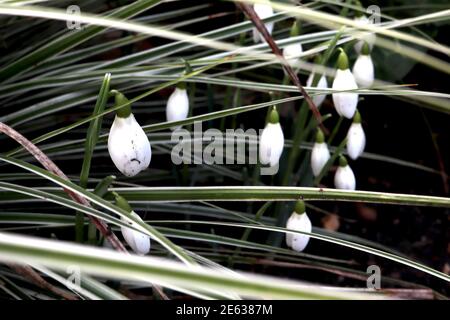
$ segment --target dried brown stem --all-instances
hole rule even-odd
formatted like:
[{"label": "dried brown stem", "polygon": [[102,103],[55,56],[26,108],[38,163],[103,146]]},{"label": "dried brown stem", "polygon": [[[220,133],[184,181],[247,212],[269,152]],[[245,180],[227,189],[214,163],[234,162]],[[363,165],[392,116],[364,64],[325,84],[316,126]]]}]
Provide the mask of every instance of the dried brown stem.
[{"label": "dried brown stem", "polygon": [[[19,143],[29,152],[49,171],[68,181],[71,181],[69,179],[50,158],[49,158],[34,144],[14,129],[5,124],[0,122],[0,132],[4,133]],[[108,227],[106,223],[93,216],[89,216],[89,218],[100,232],[111,244],[116,250],[128,254],[126,249],[122,243],[112,231]],[[25,266],[20,269],[24,275],[42,288],[48,289],[55,293],[59,294],[67,299],[73,297],[68,295],[68,293],[53,286],[47,282],[37,273],[31,268],[31,267]],[[63,190],[75,201],[87,207],[91,207],[89,201],[83,197],[69,190],[65,189]],[[155,291],[165,300],[169,299],[167,296],[159,286],[154,286]],[[19,267],[14,267],[17,272]]]},{"label": "dried brown stem", "polygon": [[21,275],[35,284],[40,288],[48,290],[57,295],[67,300],[78,300],[78,297],[76,295],[61,289],[53,285],[48,282],[29,266],[24,265],[8,264],[11,269],[15,270],[17,274]]},{"label": "dried brown stem", "polygon": [[270,34],[267,29],[258,16],[254,10],[250,5],[243,3],[237,2],[236,4],[246,15],[250,19],[269,45],[272,51],[281,61],[284,69],[291,80],[298,88],[300,92],[304,98],[322,130],[327,134],[328,130],[323,126],[321,114],[311,98],[306,91],[300,81],[297,75],[284,57],[280,49]]},{"label": "dried brown stem", "polygon": [[[34,144],[14,129],[5,124],[0,122],[0,132],[4,133],[19,143],[29,152],[49,171],[65,180],[70,181],[68,177],[64,174],[54,162],[50,159]],[[121,242],[109,228],[106,223],[93,216],[89,216],[90,219],[101,233],[111,244],[116,250],[127,253],[127,251]],[[63,190],[75,201],[87,207],[91,207],[89,201],[83,197],[69,190],[65,189]]]}]

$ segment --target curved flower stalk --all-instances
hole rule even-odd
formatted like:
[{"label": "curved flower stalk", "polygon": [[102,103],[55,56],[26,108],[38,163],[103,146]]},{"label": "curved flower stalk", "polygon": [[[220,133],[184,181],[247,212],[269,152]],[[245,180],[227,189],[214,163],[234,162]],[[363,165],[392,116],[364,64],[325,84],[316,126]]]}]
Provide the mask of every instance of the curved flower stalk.
[{"label": "curved flower stalk", "polygon": [[[166,117],[167,121],[178,121],[186,119],[188,115],[189,111],[189,98],[187,92],[185,83],[179,83],[172,94],[170,96],[167,103],[166,110]],[[180,126],[175,126],[170,129],[175,130],[182,127]]]},{"label": "curved flower stalk", "polygon": [[[294,65],[299,59],[299,55],[303,52],[302,45],[300,42],[296,42],[298,43],[293,43],[286,46],[283,50],[283,55],[286,59],[290,65]],[[295,37],[299,35],[300,33],[300,27],[299,22],[295,21],[292,26],[290,34],[291,37]]]},{"label": "curved flower stalk", "polygon": [[[376,34],[374,33],[366,33],[361,39],[357,40],[357,41],[354,46],[355,51],[359,54],[361,51],[365,41],[366,42],[367,42],[370,47],[370,49],[372,49],[376,41]],[[356,11],[354,19],[355,22],[360,25],[367,25],[371,23],[371,21],[368,17],[364,15],[362,11],[363,9],[361,4],[358,0],[356,4],[360,7],[361,11]]]},{"label": "curved flower stalk", "polygon": [[[305,208],[304,202],[300,200],[296,204],[294,211],[289,218],[287,222],[286,228],[292,230],[306,232],[311,233],[312,229],[312,225],[310,220],[306,213]],[[302,234],[296,234],[286,233],[286,242],[287,246],[295,251],[299,252],[303,251],[309,242],[310,236]]]},{"label": "curved flower stalk", "polygon": [[318,129],[316,136],[316,141],[313,147],[311,154],[311,165],[313,173],[316,178],[320,173],[329,159],[330,159],[330,153],[323,133],[321,129]]},{"label": "curved flower stalk", "polygon": [[259,143],[259,156],[261,164],[269,164],[271,167],[277,165],[283,151],[284,145],[284,137],[283,132],[281,126],[279,122],[279,116],[275,106],[270,113],[269,117],[269,121],[265,127],[261,135]]},{"label": "curved flower stalk", "polygon": [[366,139],[364,131],[362,127],[360,112],[356,111],[353,121],[352,125],[351,125],[347,134],[347,147],[346,145],[348,155],[355,161],[363,152],[366,144]]},{"label": "curved flower stalk", "polygon": [[[125,227],[121,227],[121,231],[123,236],[125,240],[135,253],[139,255],[146,255],[150,250],[151,246],[150,237],[142,233]],[[115,204],[119,207],[128,212],[132,216],[142,221],[142,219],[134,212],[129,204],[126,199],[114,192],[113,194],[115,198]],[[127,220],[122,217],[120,218],[124,223]]]},{"label": "curved flower stalk", "polygon": [[[358,88],[354,77],[352,73],[349,69],[348,57],[343,49],[339,48],[341,52],[340,52],[338,60],[338,68],[333,82],[332,89],[337,90],[353,90]],[[358,93],[350,92],[336,92],[332,94],[332,96],[334,105],[337,113],[341,116],[351,119],[354,115],[357,106],[359,94]]]},{"label": "curved flower stalk", "polygon": [[[256,13],[260,19],[263,19],[271,17],[274,13],[272,6],[270,5],[270,1],[267,0],[266,3],[258,3],[254,4],[253,8]],[[256,28],[253,28],[253,39],[255,43],[258,43],[259,41],[264,42],[264,38],[259,32]],[[274,26],[274,22],[270,22],[265,24],[266,29],[268,30],[269,34],[273,34],[272,33]]]},{"label": "curved flower stalk", "polygon": [[[131,110],[131,106],[129,105],[117,110],[115,118],[110,130],[108,140],[108,150],[111,158],[119,171],[126,176],[135,176],[141,171],[146,169],[149,165],[151,160],[151,145],[145,133],[136,120]],[[121,105],[127,103],[128,99],[120,92],[113,90],[112,92],[115,96],[115,105]]]},{"label": "curved flower stalk", "polygon": [[354,174],[351,168],[348,164],[347,160],[344,156],[340,156],[339,162],[339,166],[336,171],[334,179],[334,183],[336,188],[338,189],[351,190],[355,190],[356,186],[356,182]]},{"label": "curved flower stalk", "polygon": [[369,87],[373,84],[374,80],[374,67],[372,59],[370,55],[370,48],[368,43],[364,43],[362,50],[355,63],[352,71],[356,81],[359,86],[365,87]]}]

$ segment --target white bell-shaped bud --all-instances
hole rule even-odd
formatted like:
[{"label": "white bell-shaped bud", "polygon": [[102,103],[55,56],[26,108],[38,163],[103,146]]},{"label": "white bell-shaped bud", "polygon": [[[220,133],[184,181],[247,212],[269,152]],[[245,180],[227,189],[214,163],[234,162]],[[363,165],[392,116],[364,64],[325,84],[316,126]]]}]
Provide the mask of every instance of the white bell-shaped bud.
[{"label": "white bell-shaped bud", "polygon": [[270,165],[271,167],[277,165],[278,163],[284,148],[284,137],[282,129],[279,122],[279,117],[278,113],[275,107],[271,112],[269,116],[269,121],[263,131],[260,137],[259,146],[259,154],[260,162],[265,165]]},{"label": "white bell-shaped bud", "polygon": [[[129,105],[118,110],[108,136],[108,150],[112,160],[120,172],[127,176],[135,176],[141,171],[146,169],[149,165],[151,160],[151,145],[145,133],[131,112],[131,108]],[[125,104],[128,100],[122,94],[117,92],[116,97],[116,105]]]},{"label": "white bell-shaped bud", "polygon": [[[127,227],[121,226],[121,231],[124,238],[127,243],[137,255],[146,255],[150,251],[151,245],[151,241],[149,236],[145,234]],[[134,217],[138,220],[142,221],[139,215],[134,212],[129,204],[125,198],[114,192],[113,192],[115,199],[115,204],[122,209],[128,212],[130,216]],[[133,225],[123,217],[120,217],[122,221],[131,225]]]},{"label": "white bell-shaped bud", "polygon": [[[363,37],[358,40],[357,41],[354,46],[355,51],[359,54],[363,48],[364,42],[367,42],[370,47],[371,51],[376,41],[376,34],[372,32],[360,30],[360,32],[364,32],[364,33]],[[354,20],[357,24],[362,25],[367,25],[371,23],[370,19],[367,16],[363,15],[359,15],[354,18]]]},{"label": "white bell-shaped bud", "polygon": [[[285,46],[283,50],[283,55],[290,65],[295,65],[295,63],[299,61],[299,56],[303,51],[302,44],[299,42],[295,43],[292,43]],[[299,24],[296,20],[292,26],[290,34],[291,37],[295,37],[299,35],[300,33],[300,28]]]},{"label": "white bell-shaped bud", "polygon": [[330,154],[323,132],[319,129],[316,136],[316,141],[313,147],[311,154],[311,165],[314,176],[317,177],[321,172],[327,162],[330,158]]},{"label": "white bell-shaped bud", "polygon": [[[174,91],[170,96],[167,103],[166,110],[166,117],[167,121],[177,121],[184,120],[187,118],[189,111],[189,99],[186,88],[185,89],[185,84],[182,84],[174,90]],[[180,126],[170,128],[173,130],[182,127]]]},{"label": "white bell-shaped bud", "polygon": [[[315,94],[311,97],[314,103],[317,107],[320,107],[326,97],[326,94],[321,94],[319,95]],[[316,87],[318,89],[328,89],[328,83],[326,77],[322,75],[319,80]],[[308,78],[307,81],[307,86],[310,87],[312,86],[314,77],[315,77],[315,73],[311,73]]]},{"label": "white bell-shaped bud", "polygon": [[[311,233],[312,229],[312,225],[310,220],[305,211],[305,205],[303,201],[298,201],[295,207],[294,211],[289,218],[287,222],[286,229]],[[309,235],[299,234],[286,233],[286,242],[287,246],[295,251],[300,252],[304,250],[307,245],[309,241],[310,237]]]},{"label": "white bell-shaped bud", "polygon": [[363,152],[366,144],[366,139],[364,131],[362,127],[361,121],[361,117],[358,111],[356,111],[354,119],[352,125],[351,125],[347,134],[347,147],[346,145],[348,155],[355,161]]},{"label": "white bell-shaped bud", "polygon": [[[272,6],[270,5],[270,1],[264,1],[267,3],[258,3],[254,4],[253,8],[256,13],[260,19],[265,19],[271,17],[274,13]],[[255,43],[258,43],[260,41],[265,42],[264,38],[259,32],[256,28],[253,28],[253,38]],[[269,33],[271,35],[274,27],[274,23],[272,22],[268,22],[270,23],[265,23],[265,26]]]},{"label": "white bell-shaped bud", "polygon": [[339,162],[339,166],[336,171],[334,179],[334,183],[336,188],[338,189],[351,190],[355,190],[356,186],[356,181],[355,176],[345,157],[341,155]]},{"label": "white bell-shaped bud", "polygon": [[[348,67],[348,60],[347,56],[343,50],[342,50],[339,56],[338,61],[338,68],[333,82],[332,89],[337,90],[351,90],[358,89],[355,79],[352,73]],[[334,92],[332,95],[334,105],[336,110],[339,115],[351,119],[354,115],[358,102],[359,93],[351,92]]]},{"label": "white bell-shaped bud", "polygon": [[365,87],[369,87],[373,84],[374,80],[374,67],[372,59],[370,53],[369,44],[365,43],[361,52],[354,64],[352,72],[354,76],[355,80],[359,86]]}]

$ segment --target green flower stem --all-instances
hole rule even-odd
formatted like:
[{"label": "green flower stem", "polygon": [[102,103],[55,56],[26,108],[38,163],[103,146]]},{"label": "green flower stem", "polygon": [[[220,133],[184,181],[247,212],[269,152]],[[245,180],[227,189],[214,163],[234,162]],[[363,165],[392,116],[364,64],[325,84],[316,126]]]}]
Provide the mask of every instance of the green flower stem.
[{"label": "green flower stem", "polygon": [[333,130],[330,135],[328,141],[327,140],[328,145],[331,145],[334,140],[335,137],[343,121],[344,117],[340,116],[340,119],[339,117],[338,121],[334,127]]},{"label": "green flower stem", "polygon": [[[85,142],[84,158],[80,175],[80,185],[82,188],[86,188],[88,184],[88,180],[93,152],[98,140],[102,123],[102,117],[98,117],[90,121]],[[103,112],[108,99],[111,76],[108,72],[104,77],[93,113],[93,117]],[[84,242],[84,214],[80,212],[76,212],[76,224],[75,229],[76,237],[76,241],[80,243]],[[89,224],[90,236],[90,240],[96,241],[92,238],[96,233],[96,227],[91,223]]]}]

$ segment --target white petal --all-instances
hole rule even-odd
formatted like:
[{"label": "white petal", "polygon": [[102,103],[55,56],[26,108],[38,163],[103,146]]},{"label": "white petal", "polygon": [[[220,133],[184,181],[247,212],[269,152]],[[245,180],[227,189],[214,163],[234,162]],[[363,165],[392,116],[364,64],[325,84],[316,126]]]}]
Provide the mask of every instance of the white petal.
[{"label": "white petal", "polygon": [[366,139],[364,131],[362,127],[361,123],[352,123],[347,134],[347,151],[349,156],[354,160],[358,158],[363,152],[365,147],[366,141]]},{"label": "white petal", "polygon": [[[256,13],[260,19],[264,19],[272,16],[274,12],[271,6],[267,4],[254,4],[254,9]],[[255,43],[257,43],[260,41],[264,42],[264,38],[263,37],[256,28],[253,28],[253,38]],[[266,29],[268,30],[269,34],[272,34],[274,24],[275,23],[271,22],[265,24]]]},{"label": "white petal", "polygon": [[150,143],[145,133],[138,123],[135,119],[133,114],[126,118],[123,118],[116,116],[109,133],[108,142],[108,150],[112,160],[118,169],[120,171],[126,176],[134,176],[149,166],[151,158],[151,148]]},{"label": "white petal", "polygon": [[[188,115],[189,109],[189,100],[187,92],[185,89],[176,88],[174,92],[170,96],[167,103],[166,110],[166,115],[167,121],[177,121],[186,119]],[[170,129],[174,130],[182,126],[177,126]]]},{"label": "white petal", "polygon": [[[355,113],[358,101],[358,93],[346,92],[342,92],[340,93],[333,93],[332,96],[334,105],[338,114],[347,118],[351,119]],[[335,76],[332,87],[335,90],[352,90],[358,88],[353,75],[349,69],[343,70],[338,69]]]},{"label": "white petal", "polygon": [[[326,94],[322,95],[314,95],[312,98],[313,101],[316,106],[318,107],[322,104],[326,97]],[[328,84],[325,76],[323,74],[317,85],[317,88],[320,89],[326,89],[328,88]],[[314,77],[315,73],[311,73],[307,80],[307,86],[311,88],[312,84]]]},{"label": "white petal", "polygon": [[335,187],[339,189],[350,190],[355,190],[356,186],[356,182],[354,174],[352,170],[348,164],[347,166],[343,167],[339,166],[337,170],[336,171],[334,179]]},{"label": "white petal", "polygon": [[327,145],[324,141],[323,143],[315,143],[312,150],[311,155],[311,164],[313,173],[316,177],[319,175],[326,163],[330,158],[330,153]]},{"label": "white petal", "polygon": [[[146,235],[142,233],[125,227],[121,227],[121,231],[123,236],[125,240],[128,244],[133,250],[133,251],[139,255],[143,255],[147,254],[150,250],[151,245],[150,238]],[[142,221],[142,220],[136,213],[132,212],[130,213],[135,217],[136,217]],[[121,218],[122,221],[127,221],[123,218]]]},{"label": "white petal", "polygon": [[286,59],[289,63],[291,65],[292,65],[299,61],[299,55],[303,52],[301,43],[292,43],[294,44],[287,45],[283,50],[283,54]]},{"label": "white petal", "polygon": [[268,123],[261,134],[259,146],[259,152],[260,162],[265,165],[267,164],[272,167],[278,163],[284,148],[284,136],[281,127],[279,123],[274,124]]},{"label": "white petal", "polygon": [[[376,41],[376,34],[367,32],[361,39],[357,41],[354,47],[355,51],[359,54],[361,52],[364,42],[367,42],[371,50],[372,50],[373,47]],[[370,21],[367,17],[363,15],[364,16],[356,17],[355,16],[354,21],[361,25],[366,25],[370,23]]]},{"label": "white petal", "polygon": [[[288,221],[286,228],[292,230],[306,232],[310,233],[312,230],[312,225],[310,220],[306,213],[300,214],[293,212],[291,216]],[[290,247],[295,251],[299,252],[303,251],[309,242],[310,236],[301,234],[286,234],[286,242],[289,248]]]},{"label": "white petal", "polygon": [[353,74],[358,85],[364,87],[369,87],[373,84],[374,80],[374,66],[371,57],[368,55],[360,55],[356,61],[353,67]]}]

